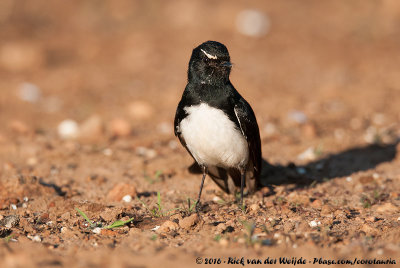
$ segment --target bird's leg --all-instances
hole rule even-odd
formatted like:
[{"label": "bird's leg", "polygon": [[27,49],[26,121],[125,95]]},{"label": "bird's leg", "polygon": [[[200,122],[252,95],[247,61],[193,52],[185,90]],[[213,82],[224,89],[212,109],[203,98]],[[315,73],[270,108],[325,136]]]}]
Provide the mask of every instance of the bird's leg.
[{"label": "bird's leg", "polygon": [[197,213],[200,207],[200,201],[202,190],[204,183],[207,172],[207,168],[203,165],[202,167],[201,165],[203,175],[202,177],[201,186],[200,184],[200,189],[197,202],[196,203],[196,211]]},{"label": "bird's leg", "polygon": [[243,194],[245,181],[245,177],[246,173],[245,170],[240,170],[241,174],[241,182],[240,197],[240,205],[241,209],[244,209],[243,204]]}]

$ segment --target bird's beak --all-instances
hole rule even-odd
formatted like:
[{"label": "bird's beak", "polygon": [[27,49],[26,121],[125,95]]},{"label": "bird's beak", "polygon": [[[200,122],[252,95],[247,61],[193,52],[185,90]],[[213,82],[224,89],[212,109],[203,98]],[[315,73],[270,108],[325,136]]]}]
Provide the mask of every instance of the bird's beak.
[{"label": "bird's beak", "polygon": [[227,67],[232,67],[232,63],[228,61],[226,61],[222,63],[222,66]]}]

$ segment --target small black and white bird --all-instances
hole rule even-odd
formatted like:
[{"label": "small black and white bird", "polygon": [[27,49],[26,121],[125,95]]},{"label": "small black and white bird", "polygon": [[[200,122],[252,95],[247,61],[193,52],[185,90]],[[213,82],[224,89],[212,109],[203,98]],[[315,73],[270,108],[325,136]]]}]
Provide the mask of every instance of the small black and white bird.
[{"label": "small black and white bird", "polygon": [[243,191],[245,187],[249,193],[254,192],[259,185],[259,179],[261,168],[261,146],[259,130],[255,115],[251,107],[232,85],[229,78],[232,65],[228,51],[224,44],[214,41],[207,41],[194,49],[189,62],[188,75],[188,82],[177,108],[174,123],[175,134],[201,168],[203,174],[196,207],[196,211],[199,204],[204,181],[207,174],[227,193],[234,193],[236,189],[240,187],[241,201],[241,207],[243,203]]}]

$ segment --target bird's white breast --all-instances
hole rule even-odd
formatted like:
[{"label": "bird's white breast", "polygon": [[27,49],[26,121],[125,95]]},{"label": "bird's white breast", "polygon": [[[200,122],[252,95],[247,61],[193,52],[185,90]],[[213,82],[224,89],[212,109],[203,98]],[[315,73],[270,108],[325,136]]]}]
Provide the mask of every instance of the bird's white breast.
[{"label": "bird's white breast", "polygon": [[236,168],[243,167],[247,164],[249,152],[247,141],[241,132],[222,110],[211,107],[203,102],[202,104],[184,108],[188,115],[179,125],[180,130],[188,148],[198,163],[208,166],[212,165],[222,167],[234,167]]}]

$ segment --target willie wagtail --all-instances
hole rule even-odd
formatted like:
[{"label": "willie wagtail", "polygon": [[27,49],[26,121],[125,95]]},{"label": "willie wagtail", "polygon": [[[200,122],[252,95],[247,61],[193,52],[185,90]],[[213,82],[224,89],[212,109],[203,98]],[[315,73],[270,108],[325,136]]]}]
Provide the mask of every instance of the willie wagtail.
[{"label": "willie wagtail", "polygon": [[259,177],[261,169],[261,145],[258,125],[252,108],[231,84],[229,77],[232,66],[227,48],[221,43],[214,41],[207,41],[194,49],[189,62],[188,75],[188,82],[177,108],[174,123],[175,134],[201,168],[203,174],[196,207],[198,208],[205,178],[207,174],[227,193],[233,193],[239,186],[241,197],[240,204],[243,205],[243,190],[245,186],[249,192],[254,192],[259,184]]}]

